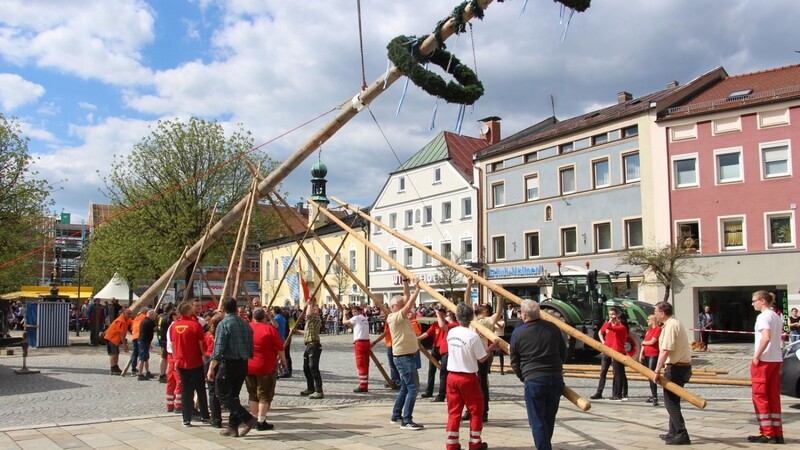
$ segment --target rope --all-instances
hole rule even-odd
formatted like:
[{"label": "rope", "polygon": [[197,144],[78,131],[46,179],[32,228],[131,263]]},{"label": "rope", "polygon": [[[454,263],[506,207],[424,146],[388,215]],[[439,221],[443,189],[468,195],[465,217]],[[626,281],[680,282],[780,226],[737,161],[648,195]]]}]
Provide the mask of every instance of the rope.
[{"label": "rope", "polygon": [[[296,126],[253,148],[215,166],[206,171],[166,189],[131,206],[120,211],[97,223],[97,226],[101,225],[129,212],[137,209],[152,201],[178,189],[190,183],[198,180],[214,172],[275,141],[300,129],[340,108],[337,106],[301,124]],[[60,241],[57,239],[51,243],[30,252],[0,265],[1,270],[29,257],[36,255],[58,244]],[[68,238],[75,237],[82,233],[82,229],[62,239],[63,243]]]},{"label": "rope", "polygon": [[361,11],[360,0],[357,0],[358,23],[358,27],[360,50],[361,61],[362,77],[362,91],[367,89],[367,85],[365,69],[365,65],[364,48],[363,41],[362,24]]}]

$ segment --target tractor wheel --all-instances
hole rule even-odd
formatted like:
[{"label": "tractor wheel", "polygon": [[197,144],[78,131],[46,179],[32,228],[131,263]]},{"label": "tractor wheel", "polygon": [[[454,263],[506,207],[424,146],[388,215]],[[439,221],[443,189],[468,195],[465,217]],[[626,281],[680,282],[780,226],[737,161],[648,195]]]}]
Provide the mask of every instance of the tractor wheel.
[{"label": "tractor wheel", "polygon": [[625,352],[627,356],[633,359],[637,360],[639,353],[641,349],[641,345],[642,339],[638,334],[634,333],[629,333],[625,345]]},{"label": "tractor wheel", "polygon": [[[555,318],[571,326],[575,326],[568,321],[566,315],[559,310],[551,306],[542,306],[541,310],[546,312]],[[562,337],[564,338],[567,351],[567,359],[571,359],[574,355],[575,343],[575,339],[570,336],[566,333],[562,331]]]}]

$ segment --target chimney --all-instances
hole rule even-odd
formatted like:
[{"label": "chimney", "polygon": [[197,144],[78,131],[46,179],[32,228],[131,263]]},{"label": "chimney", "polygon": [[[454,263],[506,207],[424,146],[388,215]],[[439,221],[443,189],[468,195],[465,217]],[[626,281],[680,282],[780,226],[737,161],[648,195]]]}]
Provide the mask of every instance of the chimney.
[{"label": "chimney", "polygon": [[668,82],[667,87],[668,89],[677,87],[679,86],[679,82],[675,80],[671,80],[673,81]]},{"label": "chimney", "polygon": [[631,100],[633,98],[631,93],[624,91],[618,93],[618,104],[621,104]]},{"label": "chimney", "polygon": [[500,125],[501,118],[495,116],[491,116],[479,120],[480,126],[480,138],[486,141],[490,145],[497,143],[501,140]]}]

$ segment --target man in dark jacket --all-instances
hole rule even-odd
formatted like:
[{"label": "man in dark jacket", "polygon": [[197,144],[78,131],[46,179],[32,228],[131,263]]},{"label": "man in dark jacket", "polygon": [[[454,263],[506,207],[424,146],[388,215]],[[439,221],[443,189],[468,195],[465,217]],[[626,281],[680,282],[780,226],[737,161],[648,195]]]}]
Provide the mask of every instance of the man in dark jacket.
[{"label": "man in dark jacket", "polygon": [[565,342],[560,331],[556,325],[540,319],[540,311],[539,304],[531,300],[524,300],[521,307],[521,318],[523,322],[515,328],[510,340],[510,349],[511,365],[515,373],[524,384],[524,393],[528,418],[537,450],[550,450],[560,398],[564,388],[563,365],[567,355]]},{"label": "man in dark jacket", "polygon": [[139,357],[138,380],[145,381],[154,377],[150,371],[149,361],[152,345],[152,341],[155,334],[157,316],[155,310],[149,310],[140,325],[138,340]]}]

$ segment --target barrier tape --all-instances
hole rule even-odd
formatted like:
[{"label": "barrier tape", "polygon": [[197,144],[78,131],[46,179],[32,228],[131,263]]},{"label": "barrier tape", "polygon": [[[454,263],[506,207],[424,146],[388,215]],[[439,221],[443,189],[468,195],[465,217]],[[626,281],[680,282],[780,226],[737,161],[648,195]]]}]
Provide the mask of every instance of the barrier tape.
[{"label": "barrier tape", "polygon": [[[728,330],[706,329],[688,329],[691,331],[705,331],[711,333],[716,333],[739,334],[746,334],[753,335],[756,333],[752,331],[744,331]],[[782,336],[790,336],[790,333],[783,333]]]}]

